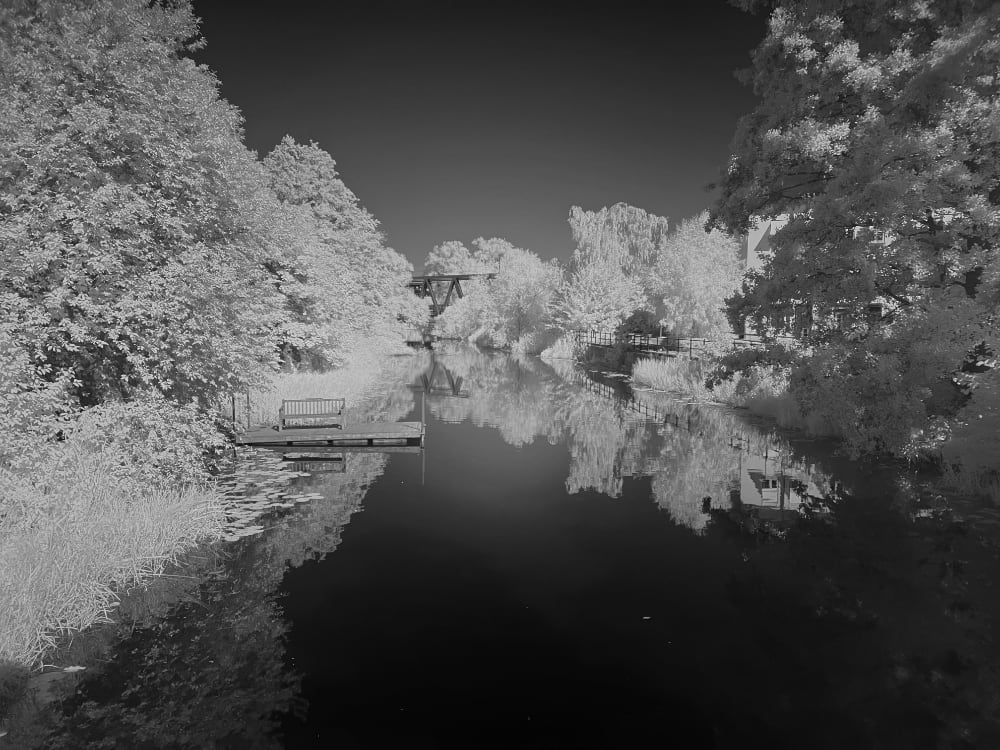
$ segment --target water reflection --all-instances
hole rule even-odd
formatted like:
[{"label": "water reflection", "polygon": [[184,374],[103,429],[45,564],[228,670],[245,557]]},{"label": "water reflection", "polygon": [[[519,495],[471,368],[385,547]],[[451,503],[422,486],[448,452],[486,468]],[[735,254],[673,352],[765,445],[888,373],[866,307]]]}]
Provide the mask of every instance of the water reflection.
[{"label": "water reflection", "polygon": [[[613,378],[591,378],[571,367],[453,346],[392,361],[382,378],[393,385],[353,408],[352,421],[414,418],[422,409],[439,421],[480,426],[436,426],[425,449],[430,459],[437,449],[450,465],[419,487],[409,470],[376,453],[350,453],[295,480],[295,492],[322,497],[264,517],[265,533],[219,549],[123,605],[119,628],[132,634],[118,647],[105,643],[106,665],[89,669],[78,690],[19,736],[22,747],[280,747],[296,735],[313,741],[328,724],[361,747],[392,729],[390,748],[456,737],[470,712],[497,734],[496,746],[584,745],[633,746],[620,732],[650,729],[674,739],[677,725],[704,731],[689,747],[844,747],[967,748],[1000,746],[994,709],[1000,702],[996,536],[899,468],[854,466],[819,444],[789,438],[732,410],[630,391]],[[240,470],[249,493],[267,490],[252,483],[308,467],[262,453]],[[370,509],[350,527],[355,536],[334,555],[364,500]],[[540,712],[529,725],[514,720],[529,709]]]},{"label": "water reflection", "polygon": [[553,444],[566,443],[571,459],[565,487],[570,494],[592,491],[619,498],[626,478],[651,477],[653,499],[678,523],[702,533],[716,510],[738,509],[751,525],[777,533],[804,512],[819,512],[825,497],[844,486],[774,431],[748,423],[744,415],[723,408],[680,402],[652,394],[632,393],[614,381],[595,379],[566,362],[546,363],[452,345],[435,351],[413,387],[423,393],[432,416],[446,422],[466,421],[496,429],[513,446],[520,447],[542,438]]},{"label": "water reflection", "polygon": [[[467,395],[460,400],[428,401],[433,414],[495,428],[511,446],[525,446],[537,439],[566,444],[570,459],[566,487],[570,494],[593,490],[614,498],[621,497],[626,479],[648,478],[652,499],[680,526],[741,552],[726,585],[726,599],[738,614],[738,628],[750,638],[761,669],[774,670],[774,684],[757,683],[735,665],[748,661],[747,638],[735,636],[714,640],[712,663],[720,678],[713,701],[745,714],[747,722],[764,721],[770,735],[809,738],[797,746],[947,748],[1000,747],[998,654],[1000,605],[992,590],[999,573],[996,510],[937,494],[931,481],[897,467],[854,463],[836,455],[831,446],[784,435],[729,408],[684,402],[651,393],[633,393],[612,378],[595,379],[566,364],[549,365],[463,348],[447,348],[435,354],[433,366],[461,377]],[[747,738],[730,729],[717,736],[718,747],[739,746]]]}]

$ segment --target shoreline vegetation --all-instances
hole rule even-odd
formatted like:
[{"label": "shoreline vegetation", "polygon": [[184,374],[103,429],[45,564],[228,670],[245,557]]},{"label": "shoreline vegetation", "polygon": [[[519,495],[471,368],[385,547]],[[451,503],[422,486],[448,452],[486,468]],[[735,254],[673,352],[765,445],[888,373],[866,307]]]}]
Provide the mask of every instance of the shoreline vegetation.
[{"label": "shoreline vegetation", "polygon": [[[179,410],[161,399],[138,415],[136,404],[111,404],[83,411],[74,422],[63,423],[69,437],[58,443],[40,445],[31,466],[16,473],[0,466],[0,720],[20,696],[29,672],[55,668],[46,659],[91,626],[113,621],[113,613],[123,594],[169,572],[182,557],[199,547],[260,532],[255,523],[265,511],[228,494],[212,473],[224,467],[233,446],[222,436],[232,415],[223,408],[214,420],[192,409]],[[381,398],[377,388],[395,357],[414,355],[403,345],[391,352],[358,351],[347,365],[323,372],[291,371],[274,374],[265,388],[251,393],[251,421],[273,421],[280,399],[336,394],[348,399],[347,411],[362,414],[367,399]],[[187,417],[186,423],[177,418],[178,411]]]},{"label": "shoreline vegetation", "polygon": [[389,246],[378,222],[339,177],[334,159],[316,143],[300,144],[286,136],[263,156],[246,148],[240,112],[221,96],[218,77],[190,57],[203,43],[191,3],[43,0],[0,12],[0,83],[6,102],[0,121],[0,156],[8,168],[1,183],[0,342],[0,722],[24,670],[41,670],[54,646],[111,615],[120,593],[164,573],[182,555],[202,544],[254,534],[259,507],[226,494],[215,479],[231,451],[231,394],[251,396],[251,421],[273,420],[280,398],[309,394],[364,399],[378,375],[381,356],[404,350],[404,331],[427,324],[428,307],[407,288],[413,264]]},{"label": "shoreline vegetation", "polygon": [[[803,408],[794,396],[788,369],[761,364],[736,370],[720,378],[724,352],[714,352],[706,359],[644,357],[624,347],[602,350],[577,343],[568,334],[561,337],[540,355],[543,360],[567,360],[624,374],[634,388],[663,393],[673,397],[720,404],[746,410],[752,415],[770,420],[780,428],[795,431],[810,438],[833,439],[850,455],[844,435],[820,415]],[[893,459],[930,469],[940,476],[942,486],[961,495],[976,497],[1000,505],[1000,480],[994,463],[964,465],[945,461],[939,455],[892,455]],[[858,460],[875,459],[877,455],[855,455]]]},{"label": "shoreline vegetation", "polygon": [[[115,404],[84,411],[75,422],[64,425],[70,435],[58,444],[38,444],[32,466],[17,473],[0,467],[0,659],[34,668],[44,665],[44,654],[62,638],[106,619],[120,592],[160,574],[184,552],[199,544],[220,540],[226,533],[226,503],[209,470],[200,464],[204,453],[212,454],[215,466],[229,447],[210,419],[192,410],[180,410],[188,419],[181,422],[168,401],[154,401],[139,415],[135,404]],[[343,368],[322,372],[286,372],[271,378],[268,390],[252,392],[252,421],[273,420],[281,399],[337,393],[355,405],[370,394],[381,368],[380,355],[364,352]]]}]

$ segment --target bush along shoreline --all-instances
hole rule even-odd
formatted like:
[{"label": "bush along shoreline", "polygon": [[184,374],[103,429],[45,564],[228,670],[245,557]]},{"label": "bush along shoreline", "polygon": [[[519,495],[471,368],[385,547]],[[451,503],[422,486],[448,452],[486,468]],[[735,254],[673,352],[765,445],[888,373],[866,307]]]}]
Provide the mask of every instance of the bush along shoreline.
[{"label": "bush along shoreline", "polygon": [[[183,406],[153,394],[128,402],[111,402],[75,412],[72,417],[39,414],[37,422],[3,446],[0,464],[0,723],[17,700],[30,672],[49,669],[51,655],[76,634],[111,619],[121,593],[163,574],[187,551],[222,537],[225,525],[223,497],[211,480],[210,466],[226,446],[214,422],[193,405]],[[19,450],[9,453],[13,442]]]},{"label": "bush along shoreline", "polygon": [[[570,359],[586,367],[612,371],[628,376],[633,386],[661,392],[684,399],[718,403],[747,410],[753,415],[772,420],[779,428],[797,431],[812,438],[830,438],[838,441],[842,452],[858,460],[892,460],[935,472],[945,486],[957,493],[1000,504],[1000,477],[990,461],[950,461],[947,455],[935,450],[922,450],[918,442],[892,450],[865,439],[870,432],[862,422],[864,415],[845,416],[836,421],[809,400],[810,390],[801,381],[808,378],[810,370],[797,365],[793,354],[779,345],[767,350],[720,350],[711,352],[705,359],[643,356],[627,345],[608,348],[582,346],[566,336],[541,355],[543,359]],[[940,445],[940,436],[932,436],[926,442]]]},{"label": "bush along shoreline", "polygon": [[[122,595],[176,569],[187,555],[206,545],[235,540],[265,531],[259,520],[274,509],[231,489],[233,414],[223,403],[215,413],[206,413],[194,403],[182,405],[156,394],[127,402],[112,402],[74,412],[71,417],[39,414],[32,427],[22,430],[18,453],[5,453],[0,468],[0,737],[7,717],[29,684],[30,673],[63,669],[56,662],[74,636],[98,624],[113,622]],[[286,372],[275,375],[252,394],[250,419],[257,424],[274,419],[281,399],[338,394],[348,399],[348,411],[359,409],[376,391],[395,353],[357,352],[346,366],[324,372]]]},{"label": "bush along shoreline", "polygon": [[[333,157],[315,143],[301,144],[286,136],[263,158],[245,146],[241,113],[221,96],[219,79],[191,57],[204,43],[191,2],[146,3],[130,0],[42,1],[0,12],[0,86],[6,102],[0,124],[0,158],[7,167],[0,189],[3,212],[3,261],[0,265],[0,385],[0,665],[40,670],[56,644],[112,615],[119,593],[161,574],[186,552],[202,544],[251,533],[256,509],[236,507],[214,478],[232,430],[215,405],[249,389],[261,397],[257,408],[270,409],[264,396],[282,383],[281,368],[301,364],[347,368],[402,345],[404,330],[425,325],[430,310],[407,286],[414,270],[408,260],[388,246],[377,221],[339,177]],[[0,715],[5,709],[13,678],[0,678]]]}]

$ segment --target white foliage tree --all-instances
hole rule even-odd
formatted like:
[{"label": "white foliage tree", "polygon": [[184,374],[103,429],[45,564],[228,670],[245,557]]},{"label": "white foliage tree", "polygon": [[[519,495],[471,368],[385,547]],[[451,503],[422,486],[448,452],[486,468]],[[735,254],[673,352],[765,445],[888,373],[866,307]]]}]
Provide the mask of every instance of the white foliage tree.
[{"label": "white foliage tree", "polygon": [[677,335],[713,338],[727,335],[730,330],[725,311],[725,300],[739,289],[741,276],[739,260],[740,243],[736,238],[717,229],[706,231],[707,212],[682,221],[658,248],[649,285],[663,325]]}]

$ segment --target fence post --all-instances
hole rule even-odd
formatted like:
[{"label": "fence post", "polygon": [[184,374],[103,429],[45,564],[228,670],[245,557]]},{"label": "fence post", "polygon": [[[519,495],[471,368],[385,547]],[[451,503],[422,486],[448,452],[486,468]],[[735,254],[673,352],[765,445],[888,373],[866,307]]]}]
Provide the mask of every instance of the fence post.
[{"label": "fence post", "polygon": [[249,430],[251,429],[250,400],[250,390],[248,389],[246,396],[246,403],[247,429]]}]

